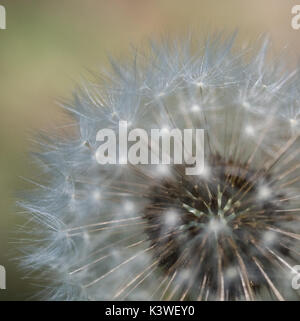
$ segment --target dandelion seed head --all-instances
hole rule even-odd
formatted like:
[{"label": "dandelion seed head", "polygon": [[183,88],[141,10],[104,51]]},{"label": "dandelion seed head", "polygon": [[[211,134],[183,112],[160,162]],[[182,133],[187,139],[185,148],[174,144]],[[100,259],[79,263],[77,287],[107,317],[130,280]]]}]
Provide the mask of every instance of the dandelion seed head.
[{"label": "dandelion seed head", "polygon": [[[300,223],[298,218],[300,205],[299,128],[299,71],[290,71],[279,62],[274,65],[267,61],[268,42],[264,41],[255,48],[236,48],[233,36],[223,40],[221,35],[208,38],[195,52],[188,41],[173,41],[151,42],[148,52],[134,53],[134,59],[124,64],[112,60],[112,67],[100,83],[84,84],[74,95],[73,101],[61,104],[75,123],[75,130],[66,136],[42,135],[38,152],[34,153],[34,159],[41,169],[41,174],[33,183],[34,187],[19,205],[28,213],[31,224],[28,233],[28,246],[23,247],[22,267],[30,272],[39,271],[42,279],[50,284],[43,292],[44,298],[52,300],[125,300],[129,299],[186,300],[267,300],[296,299],[299,294],[290,287],[290,268],[299,262]],[[191,164],[128,164],[127,159],[120,154],[120,164],[99,164],[96,157],[99,143],[96,139],[97,132],[104,127],[118,131],[119,126],[144,129],[147,133],[156,128],[168,136],[172,129],[205,129],[205,158],[203,171],[198,175],[187,175],[186,170]]]}]

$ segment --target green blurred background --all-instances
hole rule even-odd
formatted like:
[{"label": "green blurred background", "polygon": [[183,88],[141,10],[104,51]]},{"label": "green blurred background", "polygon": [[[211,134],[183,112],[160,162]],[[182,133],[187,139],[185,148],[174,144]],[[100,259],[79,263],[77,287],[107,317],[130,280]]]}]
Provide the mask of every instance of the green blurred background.
[{"label": "green blurred background", "polygon": [[32,132],[40,128],[52,130],[58,124],[62,122],[60,110],[55,103],[56,98],[69,97],[72,89],[88,69],[99,70],[108,65],[107,53],[119,57],[126,54],[130,44],[139,45],[149,36],[154,37],[164,33],[181,35],[184,31],[191,30],[200,37],[209,32],[226,30],[228,33],[238,28],[240,41],[254,39],[259,35],[266,32],[270,34],[274,44],[274,50],[279,53],[284,46],[289,46],[285,53],[291,65],[297,61],[300,51],[300,30],[296,31],[291,28],[291,8],[300,1],[276,0],[117,0],[0,0],[0,4],[5,6],[7,13],[7,30],[0,30],[0,202],[0,264],[7,269],[7,290],[0,290],[0,300],[28,300],[38,289],[24,275],[13,260],[17,256],[15,249],[16,230],[25,220],[17,212],[15,205],[15,191],[25,189],[26,185],[20,177],[31,177],[34,172],[27,155],[30,143],[29,138]]}]

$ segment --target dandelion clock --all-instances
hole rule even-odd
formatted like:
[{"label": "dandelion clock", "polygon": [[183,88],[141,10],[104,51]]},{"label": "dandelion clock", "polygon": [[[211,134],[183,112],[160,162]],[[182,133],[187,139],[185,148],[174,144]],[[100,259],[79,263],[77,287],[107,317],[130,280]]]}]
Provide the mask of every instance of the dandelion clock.
[{"label": "dandelion clock", "polygon": [[[239,47],[233,37],[214,36],[202,41],[163,41],[150,43],[148,50],[133,52],[133,58],[124,63],[113,61],[111,71],[104,73],[75,91],[72,101],[64,102],[63,106],[73,120],[71,133],[65,135],[47,134],[40,138],[38,151],[32,155],[40,168],[39,179],[33,181],[33,188],[18,204],[25,210],[30,221],[26,228],[28,238],[23,246],[22,268],[31,272],[37,271],[42,284],[48,284],[42,291],[46,300],[289,300],[299,298],[299,293],[291,286],[300,253],[300,153],[300,89],[300,74],[298,70],[288,70],[281,59],[268,57],[268,40],[249,47]],[[184,153],[190,149],[190,158]]]}]

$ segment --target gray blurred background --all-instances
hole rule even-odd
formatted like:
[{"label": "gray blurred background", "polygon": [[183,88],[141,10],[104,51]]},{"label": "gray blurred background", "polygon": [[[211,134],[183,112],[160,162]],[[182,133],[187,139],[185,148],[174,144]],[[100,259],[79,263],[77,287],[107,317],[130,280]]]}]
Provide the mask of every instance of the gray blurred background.
[{"label": "gray blurred background", "polygon": [[0,300],[25,300],[30,298],[37,290],[32,281],[26,279],[14,260],[17,254],[15,241],[18,237],[15,232],[25,221],[17,212],[15,205],[15,192],[27,187],[20,177],[31,177],[35,170],[28,160],[29,138],[32,132],[40,128],[52,130],[54,126],[62,122],[61,113],[55,103],[56,98],[69,97],[73,87],[87,69],[98,70],[108,65],[107,53],[119,57],[127,53],[130,44],[139,45],[148,37],[155,37],[164,33],[173,34],[182,34],[186,31],[191,30],[200,37],[210,32],[224,30],[228,32],[238,29],[240,41],[255,39],[262,33],[270,33],[274,46],[274,51],[280,53],[285,46],[289,47],[284,52],[291,66],[297,62],[300,52],[300,30],[296,31],[291,28],[291,9],[298,1],[282,0],[114,0],[0,0],[0,5],[4,5],[7,11],[7,30],[0,30],[0,190],[0,264],[7,269],[7,290],[0,290]]}]

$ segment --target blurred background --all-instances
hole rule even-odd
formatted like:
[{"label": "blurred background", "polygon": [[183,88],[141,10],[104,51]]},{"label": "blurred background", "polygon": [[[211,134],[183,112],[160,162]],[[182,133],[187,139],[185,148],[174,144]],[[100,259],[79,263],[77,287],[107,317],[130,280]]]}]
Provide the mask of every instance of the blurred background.
[{"label": "blurred background", "polygon": [[239,40],[253,40],[263,33],[269,33],[273,42],[275,52],[282,53],[282,48],[287,47],[284,52],[289,64],[294,65],[300,57],[300,30],[296,31],[291,28],[291,8],[300,1],[294,0],[150,0],[9,0],[0,0],[0,4],[5,6],[7,13],[7,30],[0,30],[0,193],[0,265],[5,266],[7,273],[7,290],[0,290],[0,300],[28,300],[39,289],[26,278],[13,259],[17,256],[15,240],[17,227],[25,223],[24,217],[18,215],[15,205],[15,193],[25,188],[25,184],[21,177],[31,177],[35,170],[30,163],[27,155],[30,144],[30,135],[40,128],[51,130],[62,121],[61,112],[55,101],[59,97],[70,97],[72,89],[88,69],[99,70],[108,65],[108,55],[120,57],[126,54],[132,44],[139,46],[145,39],[165,34],[181,34],[190,29],[199,37],[210,32],[225,30],[227,33],[237,29],[239,33]]}]

